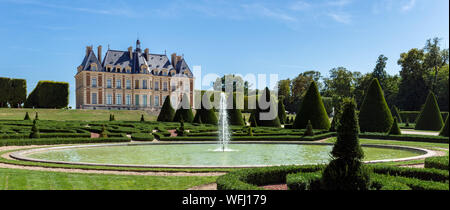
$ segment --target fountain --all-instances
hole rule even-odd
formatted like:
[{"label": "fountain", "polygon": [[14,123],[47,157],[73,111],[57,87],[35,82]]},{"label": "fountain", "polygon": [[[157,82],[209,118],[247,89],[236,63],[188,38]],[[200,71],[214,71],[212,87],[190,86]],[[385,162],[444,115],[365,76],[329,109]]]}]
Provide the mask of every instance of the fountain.
[{"label": "fountain", "polygon": [[220,147],[215,151],[223,151],[221,152],[229,151],[227,147],[228,143],[230,139],[229,127],[228,126],[228,120],[227,107],[226,96],[222,91],[220,99],[219,119],[218,127],[219,133],[219,143]]}]

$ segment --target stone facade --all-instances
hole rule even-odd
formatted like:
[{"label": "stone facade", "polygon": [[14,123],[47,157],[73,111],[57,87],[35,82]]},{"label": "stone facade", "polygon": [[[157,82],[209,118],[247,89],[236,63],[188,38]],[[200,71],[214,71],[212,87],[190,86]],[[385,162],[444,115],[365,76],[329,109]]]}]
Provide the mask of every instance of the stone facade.
[{"label": "stone facade", "polygon": [[166,97],[170,95],[181,100],[183,94],[187,94],[190,99],[191,106],[193,105],[194,79],[193,74],[182,56],[175,55],[175,53],[171,55],[171,60],[164,54],[151,54],[147,48],[141,53],[140,40],[137,40],[134,52],[130,46],[127,51],[112,50],[108,49],[103,59],[102,56],[102,46],[97,47],[97,56],[93,51],[91,46],[86,46],[86,54],[82,63],[77,69],[77,74],[75,75],[76,87],[76,109],[112,109],[145,110],[156,111],[160,109]]}]

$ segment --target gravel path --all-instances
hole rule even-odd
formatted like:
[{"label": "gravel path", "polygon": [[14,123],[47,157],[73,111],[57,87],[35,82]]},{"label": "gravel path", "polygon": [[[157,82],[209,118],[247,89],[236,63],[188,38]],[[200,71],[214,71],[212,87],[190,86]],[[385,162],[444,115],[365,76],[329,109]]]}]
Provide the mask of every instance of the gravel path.
[{"label": "gravel path", "polygon": [[217,190],[217,184],[215,183],[209,183],[211,184],[207,184],[196,186],[193,187],[188,189],[189,190]]},{"label": "gravel path", "polygon": [[439,132],[427,131],[418,131],[410,129],[401,129],[401,133],[404,134],[408,134],[423,135],[438,136],[439,134]]}]

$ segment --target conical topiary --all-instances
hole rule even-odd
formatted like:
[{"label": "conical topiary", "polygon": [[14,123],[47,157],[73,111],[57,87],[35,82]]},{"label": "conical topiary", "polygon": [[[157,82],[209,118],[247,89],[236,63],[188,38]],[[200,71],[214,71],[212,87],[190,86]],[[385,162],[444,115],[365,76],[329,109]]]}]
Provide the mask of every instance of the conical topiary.
[{"label": "conical topiary", "polygon": [[441,136],[449,137],[449,129],[448,125],[449,127],[448,123],[449,117],[448,114],[444,125],[439,134]]},{"label": "conical topiary", "polygon": [[39,120],[38,113],[37,111],[35,115],[35,120]]},{"label": "conical topiary", "polygon": [[423,107],[419,116],[416,122],[415,129],[416,130],[426,130],[439,131],[441,130],[444,123],[442,117],[439,107],[434,94],[430,92]]},{"label": "conical topiary", "polygon": [[196,113],[194,117],[193,123],[200,123],[201,122],[200,109],[196,110]]},{"label": "conical topiary", "polygon": [[35,120],[34,119],[33,124],[29,138],[40,138],[40,136],[39,129],[37,125],[37,121]]},{"label": "conical topiary", "polygon": [[141,117],[140,122],[145,122],[144,115],[142,113]]},{"label": "conical topiary", "polygon": [[312,124],[310,120],[309,120],[307,125],[306,130],[304,134],[306,136],[314,136],[314,133]]},{"label": "conical topiary", "polygon": [[246,125],[246,121],[247,123],[245,115],[241,115],[243,116],[244,125]]},{"label": "conical topiary", "polygon": [[397,106],[394,105],[392,109],[392,115],[395,119],[396,117],[398,121],[398,123],[402,123],[403,122],[400,114],[400,111]]},{"label": "conical topiary", "polygon": [[379,132],[384,133],[388,132],[393,122],[392,114],[385,100],[383,92],[379,83],[378,79],[374,78],[371,83],[368,89],[364,99],[361,105],[359,116],[359,120],[361,132]]},{"label": "conical topiary", "polygon": [[256,127],[258,126],[256,120],[255,115],[255,111],[252,111],[250,116],[249,118],[250,126],[252,127]]},{"label": "conical topiary", "polygon": [[252,127],[248,127],[248,136],[253,136],[253,134]]},{"label": "conical topiary", "polygon": [[408,127],[410,126],[409,122],[409,118],[407,116],[406,119],[405,126]]},{"label": "conical topiary", "polygon": [[157,119],[157,121],[164,122],[172,122],[175,114],[175,111],[172,106],[170,96],[167,96],[165,100],[164,101],[163,105]]},{"label": "conical topiary", "polygon": [[285,107],[283,101],[284,100],[279,99],[278,102],[278,117],[280,121],[281,124],[288,124],[287,119],[287,117]]},{"label": "conical topiary", "polygon": [[394,121],[392,125],[388,134],[391,135],[401,135],[401,131],[398,125],[397,119],[395,116]]},{"label": "conical topiary", "polygon": [[359,130],[358,121],[355,109],[356,109],[356,104],[353,99],[345,99],[339,121],[339,125],[337,128],[337,139],[332,150],[332,159],[325,169],[322,174],[322,181],[323,185],[322,188],[326,190],[345,190],[349,191],[362,190],[368,190],[370,185],[369,171],[363,166],[362,161],[364,154],[359,142]]},{"label": "conical topiary", "polygon": [[[211,98],[207,99],[209,100],[204,100],[202,94],[202,99],[200,109],[197,109],[197,113],[198,113],[202,123],[209,124],[217,125],[218,121],[218,119],[211,102]],[[205,94],[207,93],[202,93]]]},{"label": "conical topiary", "polygon": [[[266,87],[261,97],[258,97],[257,102],[258,102],[255,111],[254,117],[258,126],[278,127],[282,127],[280,121],[278,117],[277,104],[276,105],[274,101],[275,101],[271,95],[270,90]],[[269,104],[268,108],[262,109],[263,104],[267,103],[272,103],[270,104]],[[270,110],[271,107],[275,109],[276,110]],[[265,103],[264,102],[265,99]]]},{"label": "conical topiary", "polygon": [[175,113],[173,120],[173,122],[180,122],[180,120],[183,120],[185,122],[192,123],[194,119],[194,114],[193,116],[192,110],[190,105],[190,101],[187,95],[188,94],[184,94],[182,99],[179,105],[179,107]]},{"label": "conical topiary", "polygon": [[29,113],[27,111],[25,116],[24,119],[25,120],[30,120]]},{"label": "conical topiary", "polygon": [[237,108],[236,103],[236,99],[233,94],[232,98],[233,96],[232,104],[233,102],[233,108],[227,110],[228,114],[229,122],[230,125],[237,125],[241,126],[245,125],[244,120],[243,121],[241,110]]},{"label": "conical topiary", "polygon": [[311,121],[312,125],[315,129],[323,129],[328,130],[330,127],[330,122],[320,94],[316,84],[313,80],[310,85],[301,103],[300,108],[297,114],[294,122],[293,127],[299,129],[305,129],[307,125],[308,121]]},{"label": "conical topiary", "polygon": [[105,125],[102,125],[102,129],[100,134],[100,138],[107,138],[108,137]]}]

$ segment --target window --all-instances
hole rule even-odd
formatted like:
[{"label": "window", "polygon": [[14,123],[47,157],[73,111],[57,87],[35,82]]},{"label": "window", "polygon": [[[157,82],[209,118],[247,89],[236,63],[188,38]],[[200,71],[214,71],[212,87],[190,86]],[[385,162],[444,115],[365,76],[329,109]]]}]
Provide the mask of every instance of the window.
[{"label": "window", "polygon": [[92,99],[91,102],[92,100],[92,104],[97,104],[97,93],[92,93]]},{"label": "window", "polygon": [[135,89],[139,89],[139,80],[135,80]]},{"label": "window", "polygon": [[155,90],[158,91],[159,91],[159,82],[155,82]]},{"label": "window", "polygon": [[168,90],[167,83],[168,82],[164,82],[163,85],[163,90],[166,91]]},{"label": "window", "polygon": [[97,79],[96,78],[92,78],[92,87],[97,87]]},{"label": "window", "polygon": [[139,106],[139,95],[135,95],[135,105],[138,106]]},{"label": "window", "polygon": [[121,82],[122,80],[121,79],[117,79],[116,83],[116,87],[117,89],[121,89]]},{"label": "window", "polygon": [[107,104],[110,105],[112,104],[112,97],[113,99],[112,94],[108,94],[107,97]]},{"label": "window", "polygon": [[107,88],[112,88],[112,80],[111,79],[107,79]]},{"label": "window", "polygon": [[143,101],[143,106],[146,107],[147,107],[147,95],[142,95]]},{"label": "window", "polygon": [[131,89],[131,80],[126,80],[126,89]]},{"label": "window", "polygon": [[121,94],[117,94],[116,97],[116,103],[117,105],[121,105],[122,99],[122,95]]},{"label": "window", "polygon": [[126,97],[126,105],[131,105],[131,95],[127,94]]},{"label": "window", "polygon": [[159,96],[155,96],[155,106],[159,106]]},{"label": "window", "polygon": [[147,80],[143,80],[143,89],[147,89]]},{"label": "window", "polygon": [[153,105],[152,104],[152,96],[150,94],[149,100],[150,98],[149,102],[149,106]]},{"label": "window", "polygon": [[92,64],[91,67],[92,71],[97,71],[97,66],[94,64]]}]

